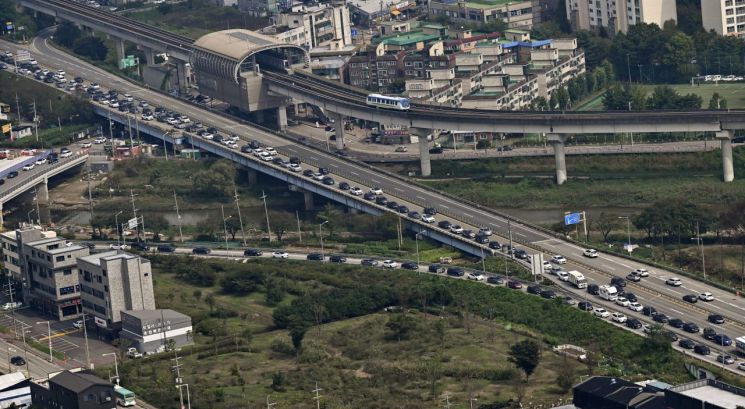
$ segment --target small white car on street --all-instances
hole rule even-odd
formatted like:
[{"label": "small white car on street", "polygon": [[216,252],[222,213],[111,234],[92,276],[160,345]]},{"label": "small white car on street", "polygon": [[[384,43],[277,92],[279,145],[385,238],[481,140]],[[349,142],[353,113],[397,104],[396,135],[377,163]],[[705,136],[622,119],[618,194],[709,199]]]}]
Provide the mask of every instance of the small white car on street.
[{"label": "small white car on street", "polygon": [[670,286],[678,287],[682,285],[682,281],[679,278],[675,277],[670,277],[672,278],[668,278],[665,283]]},{"label": "small white car on street", "polygon": [[33,169],[34,168],[34,164],[32,163],[31,163],[24,165],[22,168],[22,170],[27,171],[29,171]]},{"label": "small white car on street", "polygon": [[641,277],[648,277],[649,275],[649,273],[647,269],[643,268],[638,268],[632,271],[632,272]]},{"label": "small white car on street", "polygon": [[611,316],[612,321],[620,323],[624,323],[627,321],[627,317],[624,314],[615,312],[616,313],[612,313]]},{"label": "small white car on street", "polygon": [[699,299],[703,301],[708,301],[706,302],[714,301],[714,296],[709,292],[704,292],[699,295]]},{"label": "small white car on street", "polygon": [[565,271],[561,270],[556,273],[556,274],[558,278],[562,281],[566,281],[565,282],[569,280],[569,274]]},{"label": "small white car on street", "polygon": [[642,311],[643,310],[643,306],[639,303],[637,302],[633,302],[629,304],[628,308],[633,311],[638,312]]},{"label": "small white car on street", "polygon": [[597,250],[593,249],[587,249],[583,251],[583,256],[590,258],[596,258],[598,257],[598,253]]},{"label": "small white car on street", "polygon": [[359,196],[363,194],[363,190],[356,186],[350,189],[350,194],[355,196]]},{"label": "small white car on street", "polygon": [[467,274],[467,278],[468,280],[479,281],[484,281],[487,279],[486,278],[483,274],[472,272],[471,272]]},{"label": "small white car on street", "polygon": [[618,305],[624,307],[629,307],[631,303],[625,298],[623,297],[618,297],[615,302]]},{"label": "small white car on street", "polygon": [[289,254],[287,252],[281,251],[276,251],[272,253],[272,257],[275,258],[283,259],[287,259],[289,258]]},{"label": "small white car on street", "polygon": [[381,188],[377,187],[372,187],[370,190],[370,192],[376,195],[381,195],[383,194],[383,190]]},{"label": "small white car on street", "polygon": [[558,264],[565,264],[567,263],[567,259],[564,256],[560,255],[553,255],[551,261],[552,262]]},{"label": "small white car on street", "polygon": [[594,315],[603,318],[608,318],[610,315],[610,313],[606,310],[604,308],[596,307],[594,310]]},{"label": "small white car on street", "polygon": [[84,325],[83,321],[82,320],[78,320],[73,323],[73,327],[78,329],[82,329]]},{"label": "small white car on street", "polygon": [[392,260],[385,260],[382,262],[382,266],[385,268],[392,268],[390,269],[396,268],[398,267],[398,263],[396,261]]},{"label": "small white car on street", "polygon": [[435,222],[435,218],[431,215],[428,215],[426,214],[421,216],[421,220],[424,222],[429,223],[433,223]]}]

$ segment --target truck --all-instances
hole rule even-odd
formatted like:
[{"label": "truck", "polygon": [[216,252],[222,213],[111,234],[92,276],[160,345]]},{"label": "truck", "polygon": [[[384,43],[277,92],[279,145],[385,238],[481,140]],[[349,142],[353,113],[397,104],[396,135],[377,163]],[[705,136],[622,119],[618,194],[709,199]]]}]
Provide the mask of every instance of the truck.
[{"label": "truck", "polygon": [[135,359],[142,358],[143,356],[143,354],[138,351],[135,347],[129,347],[126,354],[128,358]]},{"label": "truck", "polygon": [[616,301],[618,292],[616,288],[617,287],[615,287],[611,285],[602,285],[599,287],[599,291],[598,295],[602,298],[609,301]]},{"label": "truck", "polygon": [[586,288],[587,286],[587,281],[583,274],[575,270],[573,270],[568,272],[568,281],[575,286],[580,289]]},{"label": "truck", "polygon": [[745,336],[741,336],[743,337],[738,337],[735,339],[736,351],[739,355],[745,356]]}]

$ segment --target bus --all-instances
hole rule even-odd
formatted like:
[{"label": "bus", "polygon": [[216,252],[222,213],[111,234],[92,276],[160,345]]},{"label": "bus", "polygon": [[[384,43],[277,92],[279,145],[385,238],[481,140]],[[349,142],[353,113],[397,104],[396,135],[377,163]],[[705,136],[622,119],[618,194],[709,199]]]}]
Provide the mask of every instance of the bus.
[{"label": "bus", "polygon": [[117,404],[125,407],[132,406],[136,405],[135,397],[135,393],[127,389],[117,385],[115,385],[114,388],[116,396],[116,402]]}]

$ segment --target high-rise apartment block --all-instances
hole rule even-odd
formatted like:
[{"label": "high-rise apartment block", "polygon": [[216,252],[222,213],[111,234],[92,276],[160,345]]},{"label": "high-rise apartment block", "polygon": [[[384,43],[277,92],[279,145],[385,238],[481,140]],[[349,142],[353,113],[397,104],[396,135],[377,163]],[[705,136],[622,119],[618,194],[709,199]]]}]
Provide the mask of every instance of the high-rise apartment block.
[{"label": "high-rise apartment block", "polygon": [[567,16],[574,30],[584,30],[599,31],[603,29],[612,34],[619,32],[627,32],[630,26],[641,23],[656,24],[661,27],[669,20],[677,21],[677,12],[675,0],[566,0],[566,7]]},{"label": "high-rise apartment block", "polygon": [[745,0],[704,0],[701,7],[703,28],[707,31],[713,30],[720,35],[741,36],[745,35]]}]

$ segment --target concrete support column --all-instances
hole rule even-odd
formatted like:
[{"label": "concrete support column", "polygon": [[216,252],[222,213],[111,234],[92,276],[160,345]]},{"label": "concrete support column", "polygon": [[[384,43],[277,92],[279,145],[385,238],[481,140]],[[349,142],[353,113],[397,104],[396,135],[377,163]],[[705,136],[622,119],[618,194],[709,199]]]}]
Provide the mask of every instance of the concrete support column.
[{"label": "concrete support column", "polygon": [[145,56],[146,62],[146,64],[150,65],[154,65],[155,63],[155,56],[156,54],[152,49],[148,48],[143,48],[142,50]]},{"label": "concrete support column", "polygon": [[548,142],[553,145],[556,165],[556,184],[561,185],[567,181],[567,174],[565,158],[565,147],[566,135],[562,134],[549,134],[547,136]]},{"label": "concrete support column", "polygon": [[344,150],[344,124],[345,118],[343,115],[335,113],[330,113],[330,117],[335,120],[334,121],[335,134],[336,150]]},{"label": "concrete support column", "polygon": [[255,185],[257,182],[257,172],[256,170],[248,169],[247,172],[247,177],[249,185]]},{"label": "concrete support column", "polygon": [[421,176],[426,177],[431,175],[431,166],[429,148],[428,137],[430,133],[430,129],[420,128],[410,128],[410,134],[416,135],[420,141],[418,141],[420,160]]},{"label": "concrete support column", "polygon": [[277,127],[280,133],[281,132],[285,132],[287,129],[288,124],[287,121],[287,106],[281,106],[277,108]]},{"label": "concrete support column", "polygon": [[36,186],[36,200],[41,204],[48,204],[49,200],[48,185],[48,180],[45,178],[43,182]]},{"label": "concrete support column", "polygon": [[0,202],[0,231],[4,231],[4,215],[3,204],[4,203]]},{"label": "concrete support column", "polygon": [[715,135],[721,142],[721,146],[723,169],[723,182],[732,182],[734,179],[734,173],[732,149],[732,139],[734,136],[734,130],[722,130]]},{"label": "concrete support column", "polygon": [[303,192],[305,209],[306,211],[314,209],[314,200],[313,193],[310,191],[304,190]]},{"label": "concrete support column", "polygon": [[176,65],[177,69],[178,88],[182,92],[186,92],[189,85],[188,80],[187,66],[186,62],[181,61],[177,61]]},{"label": "concrete support column", "polygon": [[256,123],[263,124],[264,122],[264,114],[263,110],[258,110],[254,112]]},{"label": "concrete support column", "polygon": [[126,57],[125,52],[125,47],[124,40],[117,38],[113,38],[114,41],[117,58],[117,65],[118,65],[122,62],[120,61]]}]

